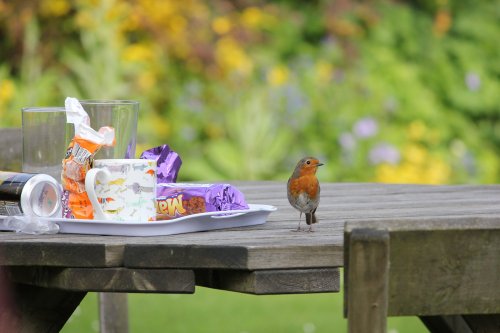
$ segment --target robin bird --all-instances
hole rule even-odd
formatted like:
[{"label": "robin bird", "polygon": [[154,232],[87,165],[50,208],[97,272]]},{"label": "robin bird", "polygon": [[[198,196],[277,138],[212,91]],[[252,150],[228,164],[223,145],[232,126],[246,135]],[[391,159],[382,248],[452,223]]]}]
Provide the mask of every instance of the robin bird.
[{"label": "robin bird", "polygon": [[302,217],[302,213],[305,213],[306,219],[306,223],[310,226],[309,231],[312,231],[312,224],[318,223],[315,213],[320,201],[320,186],[316,174],[317,168],[324,164],[314,157],[304,157],[297,164],[292,175],[289,179],[287,185],[287,193],[290,204],[296,209],[300,211],[300,219],[297,231],[300,231],[300,225]]}]

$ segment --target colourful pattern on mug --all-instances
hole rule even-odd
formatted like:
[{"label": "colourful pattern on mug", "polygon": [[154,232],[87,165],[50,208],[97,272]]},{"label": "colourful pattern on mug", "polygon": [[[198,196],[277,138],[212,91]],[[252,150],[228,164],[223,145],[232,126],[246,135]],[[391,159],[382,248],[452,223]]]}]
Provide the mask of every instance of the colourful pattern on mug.
[{"label": "colourful pattern on mug", "polygon": [[85,184],[88,195],[94,209],[94,219],[122,221],[139,222],[154,221],[156,218],[156,160],[134,159],[104,159],[102,160],[95,160],[93,168],[87,174]]}]

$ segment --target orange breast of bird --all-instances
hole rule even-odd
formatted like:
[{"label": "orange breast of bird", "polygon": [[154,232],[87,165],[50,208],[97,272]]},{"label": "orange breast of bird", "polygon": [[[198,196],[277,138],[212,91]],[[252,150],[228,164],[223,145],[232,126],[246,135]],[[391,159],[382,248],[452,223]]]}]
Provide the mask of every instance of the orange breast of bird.
[{"label": "orange breast of bird", "polygon": [[318,194],[319,184],[318,180],[314,174],[304,175],[299,177],[290,179],[289,188],[290,194],[294,196],[294,197],[298,197],[301,193],[307,194],[310,199],[314,200]]}]

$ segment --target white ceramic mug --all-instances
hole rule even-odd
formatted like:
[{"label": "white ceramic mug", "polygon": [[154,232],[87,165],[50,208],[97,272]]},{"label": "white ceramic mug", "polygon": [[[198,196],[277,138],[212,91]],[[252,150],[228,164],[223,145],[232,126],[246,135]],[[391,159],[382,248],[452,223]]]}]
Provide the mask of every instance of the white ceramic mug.
[{"label": "white ceramic mug", "polygon": [[87,172],[85,183],[86,190],[94,210],[94,219],[139,222],[155,221],[156,217],[156,210],[155,206],[156,196],[156,161],[143,159],[102,159],[94,161],[92,169]]}]

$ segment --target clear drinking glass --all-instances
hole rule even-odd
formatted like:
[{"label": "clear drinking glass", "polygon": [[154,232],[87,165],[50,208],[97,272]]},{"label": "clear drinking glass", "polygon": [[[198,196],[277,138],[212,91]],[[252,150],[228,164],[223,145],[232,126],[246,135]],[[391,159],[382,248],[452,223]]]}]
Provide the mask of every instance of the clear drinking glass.
[{"label": "clear drinking glass", "polygon": [[90,118],[92,128],[96,130],[103,126],[112,126],[115,130],[116,143],[114,147],[104,147],[96,154],[95,159],[114,159],[135,158],[137,126],[139,107],[139,102],[130,100],[80,100],[81,105],[88,114]]},{"label": "clear drinking glass", "polygon": [[64,107],[27,107],[22,109],[23,158],[22,171],[30,173],[42,173],[50,175],[60,182],[61,180],[62,161],[65,155],[68,146],[74,134],[73,125],[66,122],[66,113]]},{"label": "clear drinking glass", "polygon": [[[22,171],[32,173],[42,173],[50,175],[59,181],[62,168],[62,163],[68,146],[74,135],[74,124],[67,124],[65,107],[27,107],[22,109],[23,157]],[[96,154],[95,159],[124,158],[135,158],[136,139],[139,105],[138,101],[118,100],[81,100],[81,104],[90,117],[91,127],[96,130],[103,126],[112,126],[115,130],[116,143],[114,147],[104,147]]]}]

